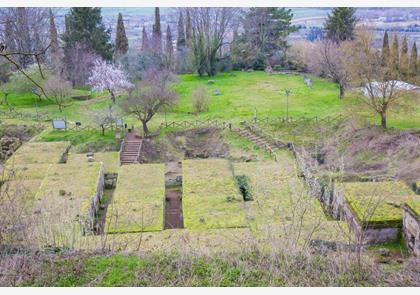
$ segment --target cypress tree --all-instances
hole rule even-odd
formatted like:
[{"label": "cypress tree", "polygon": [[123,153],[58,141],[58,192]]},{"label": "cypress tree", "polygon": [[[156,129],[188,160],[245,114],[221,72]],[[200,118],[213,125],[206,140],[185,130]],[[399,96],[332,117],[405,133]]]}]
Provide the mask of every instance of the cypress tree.
[{"label": "cypress tree", "polygon": [[56,28],[54,16],[51,9],[49,9],[49,18],[50,26],[49,30],[50,36],[50,60],[52,64],[56,69],[56,70],[61,71],[61,69],[59,69],[61,62],[62,57],[59,45],[58,38],[57,28]]},{"label": "cypress tree", "polygon": [[414,41],[412,48],[410,57],[409,70],[409,77],[412,79],[416,77],[418,69],[417,50],[416,44]]},{"label": "cypress tree", "polygon": [[397,79],[398,78],[400,73],[399,66],[399,51],[398,38],[396,34],[393,36],[393,40],[390,55],[390,71],[391,76],[393,79]]},{"label": "cypress tree", "polygon": [[162,44],[161,35],[162,37],[161,31],[160,16],[159,7],[156,7],[155,10],[155,23],[153,26],[152,40],[153,42],[153,49],[154,49],[156,53],[160,53],[162,49],[162,47],[161,42]]},{"label": "cypress tree", "polygon": [[168,62],[168,68],[170,69],[172,68],[173,58],[173,46],[172,35],[169,24],[167,27],[166,38],[166,54]]},{"label": "cypress tree", "polygon": [[191,48],[192,44],[192,30],[190,14],[189,10],[187,7],[186,16],[186,35],[185,33],[186,43],[188,48]]},{"label": "cypress tree", "polygon": [[126,35],[125,28],[123,20],[122,15],[120,12],[118,15],[117,26],[115,48],[114,58],[117,58],[127,53],[128,49],[128,40]]},{"label": "cypress tree", "polygon": [[101,10],[100,8],[92,7],[72,7],[66,17],[66,32],[63,37],[65,44],[65,53],[77,43],[83,43],[88,47],[105,59],[110,60],[112,59],[113,52],[113,45],[110,43],[111,33],[110,29],[106,29],[102,21]]},{"label": "cypress tree", "polygon": [[355,14],[356,12],[356,8],[348,7],[338,7],[332,9],[332,14],[328,14],[327,19],[324,26],[326,30],[327,34],[327,38],[336,42],[351,40],[354,38],[354,31],[357,21]]},{"label": "cypress tree", "polygon": [[180,51],[185,47],[186,43],[185,34],[185,30],[183,20],[183,16],[181,11],[179,14],[178,25],[178,29],[177,46],[177,50]]},{"label": "cypress tree", "polygon": [[141,49],[144,51],[148,50],[149,48],[149,42],[148,37],[145,26],[143,26],[142,35],[142,45]]},{"label": "cypress tree", "polygon": [[382,56],[382,66],[386,66],[389,62],[390,49],[389,46],[389,39],[387,31],[385,31],[383,39]]},{"label": "cypress tree", "polygon": [[400,72],[403,79],[406,79],[408,76],[408,70],[409,65],[408,54],[408,44],[406,36],[403,39],[401,46],[400,63]]}]

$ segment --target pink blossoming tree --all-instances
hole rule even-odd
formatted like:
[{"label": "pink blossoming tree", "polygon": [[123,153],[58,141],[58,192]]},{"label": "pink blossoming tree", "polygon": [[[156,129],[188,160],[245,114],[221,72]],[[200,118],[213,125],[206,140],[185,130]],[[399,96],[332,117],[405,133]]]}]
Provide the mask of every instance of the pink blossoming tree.
[{"label": "pink blossoming tree", "polygon": [[110,93],[112,101],[115,103],[116,98],[115,95],[116,91],[123,89],[129,89],[133,87],[133,86],[128,80],[125,73],[121,68],[117,66],[107,62],[101,59],[97,59],[94,63],[91,73],[90,77],[88,79],[88,83],[94,90],[98,91],[102,91],[106,90]]}]

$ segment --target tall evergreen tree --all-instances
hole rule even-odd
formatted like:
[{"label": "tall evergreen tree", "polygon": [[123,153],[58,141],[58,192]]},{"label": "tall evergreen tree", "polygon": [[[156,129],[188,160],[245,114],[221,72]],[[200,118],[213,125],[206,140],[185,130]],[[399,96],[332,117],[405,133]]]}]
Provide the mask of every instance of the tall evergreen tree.
[{"label": "tall evergreen tree", "polygon": [[185,34],[185,30],[184,25],[182,12],[179,13],[178,25],[178,29],[177,44],[177,50],[180,51],[185,47],[186,43]]},{"label": "tall evergreen tree", "polygon": [[404,36],[401,46],[400,63],[400,70],[401,76],[404,80],[405,79],[408,77],[408,70],[409,65],[408,54],[408,42],[406,36]]},{"label": "tall evergreen tree", "polygon": [[409,75],[410,79],[415,81],[415,79],[418,73],[417,73],[419,69],[418,60],[418,56],[417,51],[416,42],[414,42],[411,51],[409,67]]},{"label": "tall evergreen tree", "polygon": [[110,41],[110,29],[106,29],[102,21],[101,10],[100,8],[84,7],[75,7],[70,9],[70,10],[66,17],[66,26],[67,30],[63,36],[65,52],[66,54],[76,43],[82,43],[105,59],[110,60],[112,59],[113,51],[112,53],[113,47]]},{"label": "tall evergreen tree", "polygon": [[156,7],[155,10],[155,22],[153,26],[152,41],[153,45],[153,49],[155,52],[156,53],[160,53],[162,49],[162,37],[160,20],[160,16],[159,7]]},{"label": "tall evergreen tree", "polygon": [[122,15],[121,13],[118,14],[117,27],[116,36],[115,47],[114,58],[117,58],[127,53],[129,45],[128,44],[128,40],[126,35],[125,28]]},{"label": "tall evergreen tree", "polygon": [[173,65],[173,49],[174,51],[173,44],[172,35],[171,30],[169,25],[167,25],[166,38],[166,49],[167,65],[169,69],[172,69]]},{"label": "tall evergreen tree", "polygon": [[50,38],[50,60],[53,65],[56,69],[56,70],[60,70],[58,68],[61,64],[62,54],[59,45],[57,29],[55,23],[55,21],[53,13],[51,9],[49,9],[49,22],[50,26],[49,30]]},{"label": "tall evergreen tree", "polygon": [[332,13],[328,14],[326,22],[324,26],[327,33],[327,38],[336,42],[351,40],[354,38],[354,31],[356,24],[358,20],[355,14],[356,12],[356,8],[350,7],[336,7],[338,8],[333,8]]},{"label": "tall evergreen tree", "polygon": [[[17,40],[17,47],[19,51],[24,52],[31,52],[32,48],[32,40],[30,34],[30,30],[28,17],[28,9],[24,7],[17,7],[17,20],[14,25],[16,28],[16,33],[19,34],[19,38]],[[29,55],[19,55],[19,62],[21,66],[25,68],[33,62],[33,57]]]},{"label": "tall evergreen tree", "polygon": [[389,45],[389,39],[387,31],[385,31],[383,39],[382,56],[382,65],[384,66],[388,65],[389,61],[390,50]]},{"label": "tall evergreen tree", "polygon": [[142,35],[142,46],[141,48],[144,52],[145,51],[149,49],[149,42],[147,32],[145,26],[143,26]]},{"label": "tall evergreen tree", "polygon": [[192,44],[192,28],[190,12],[188,8],[187,7],[186,14],[186,29],[185,34],[186,44],[188,48],[191,48]]},{"label": "tall evergreen tree", "polygon": [[390,55],[390,72],[391,78],[395,79],[399,78],[400,74],[399,63],[399,51],[398,38],[396,34],[394,34],[393,37],[392,45]]}]

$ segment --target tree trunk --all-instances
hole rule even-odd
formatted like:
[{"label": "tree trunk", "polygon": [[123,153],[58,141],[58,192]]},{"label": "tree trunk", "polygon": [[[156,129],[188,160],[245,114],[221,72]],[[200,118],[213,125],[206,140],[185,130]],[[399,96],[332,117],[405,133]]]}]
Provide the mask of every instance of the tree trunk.
[{"label": "tree trunk", "polygon": [[386,126],[387,124],[386,120],[387,120],[386,116],[386,112],[383,112],[379,115],[381,115],[381,126],[385,129],[388,127]]},{"label": "tree trunk", "polygon": [[113,91],[111,90],[109,90],[111,97],[113,103],[115,104],[116,100],[116,98]]},{"label": "tree trunk", "polygon": [[102,131],[102,136],[106,135],[105,134],[105,126],[102,125],[101,127]]},{"label": "tree trunk", "polygon": [[147,126],[147,122],[146,121],[142,121],[143,131],[145,136],[147,136],[149,134],[149,130]]},{"label": "tree trunk", "polygon": [[343,85],[341,84],[339,84],[339,92],[340,90],[339,97],[341,99],[343,99],[345,94],[345,89]]}]

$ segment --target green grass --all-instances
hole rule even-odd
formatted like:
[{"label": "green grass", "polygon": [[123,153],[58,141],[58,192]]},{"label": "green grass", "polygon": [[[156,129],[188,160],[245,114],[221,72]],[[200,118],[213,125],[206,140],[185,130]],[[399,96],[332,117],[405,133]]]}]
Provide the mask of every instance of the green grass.
[{"label": "green grass", "polygon": [[342,191],[350,207],[361,225],[374,228],[402,226],[402,205],[407,202],[415,204],[419,203],[420,197],[415,195],[407,185],[401,182],[394,182],[389,181],[385,182],[366,182],[344,183],[338,185],[337,189]]},{"label": "green grass", "polygon": [[66,244],[77,238],[82,234],[81,229],[82,224],[89,220],[92,215],[92,204],[93,199],[96,195],[99,174],[101,170],[101,163],[88,163],[75,165],[61,164],[52,165],[48,171],[35,197],[34,211],[38,212],[38,220],[40,227],[36,230],[44,239],[43,244],[51,243]]},{"label": "green grass", "polygon": [[99,151],[118,150],[119,146],[119,142],[115,137],[115,132],[110,130],[106,131],[103,136],[100,131],[74,130],[69,131],[61,130],[53,130],[48,128],[36,136],[34,140],[42,142],[54,142],[65,141],[70,142],[74,151],[81,153],[91,151]]},{"label": "green grass", "polygon": [[242,227],[246,226],[244,206],[243,198],[240,194],[230,169],[228,161],[221,159],[210,159],[206,160],[183,160],[183,208],[184,224],[187,229],[231,228]]},{"label": "green grass", "polygon": [[[338,100],[338,86],[324,79],[312,76],[314,86],[310,88],[305,85],[301,76],[295,75],[270,75],[264,72],[256,71],[251,73],[244,72],[223,73],[211,78],[205,77],[201,78],[193,74],[178,75],[179,79],[175,87],[180,95],[179,104],[166,112],[166,117],[163,112],[156,115],[149,124],[153,131],[165,120],[170,121],[176,120],[217,119],[238,123],[243,120],[252,119],[256,111],[258,117],[277,117],[286,115],[286,100],[284,94],[284,89],[288,88],[292,89],[288,105],[289,116],[296,117],[317,117],[333,116],[345,113],[358,113],[376,124],[380,122],[379,117],[366,110],[356,101],[354,93],[349,92],[344,100]],[[95,98],[88,101],[81,101],[71,100],[71,103],[61,114],[56,106],[44,101],[39,104],[38,109],[39,113],[48,113],[51,117],[66,118],[71,124],[75,121],[81,121],[83,125],[91,124],[87,111],[92,110],[107,109],[111,102],[106,93],[100,94],[94,93]],[[420,119],[414,115],[420,111],[418,101],[409,96],[404,101],[414,101],[407,104],[411,107],[392,109],[388,119],[389,127],[404,128],[411,128],[420,126]],[[192,100],[191,96],[194,90],[200,86],[206,87],[211,97],[211,101],[209,110],[198,115],[193,115]],[[35,107],[36,97],[32,94],[17,95],[11,93],[10,100],[18,111],[35,113]],[[133,116],[125,116],[125,121],[129,126],[133,125],[141,130],[139,122]],[[118,103],[112,107],[117,114],[120,109]],[[215,89],[219,89],[221,94],[217,96],[212,95]],[[125,95],[117,97],[117,102],[123,100]],[[208,84],[208,79],[215,80],[214,84]],[[7,109],[4,105],[0,109]]]},{"label": "green grass", "polygon": [[[119,167],[119,152],[96,152],[98,153],[94,153],[94,156],[95,162],[101,162],[104,164],[104,168],[106,173],[118,173]],[[67,163],[73,165],[78,164],[82,164],[87,163],[87,159],[86,154],[82,154],[70,153],[68,156]]]},{"label": "green grass", "polygon": [[108,206],[106,219],[105,230],[108,233],[120,233],[150,231],[158,231],[163,230],[164,222],[163,218],[164,214],[165,189],[164,176],[164,164],[148,164],[142,165],[138,164],[121,166],[118,172],[118,178],[116,187],[111,204]]},{"label": "green grass", "polygon": [[70,146],[70,143],[66,141],[60,142],[51,142],[47,143],[35,142],[29,142],[20,147],[6,163],[6,165],[33,164],[43,164],[48,163],[52,164],[60,162],[63,156]]}]

